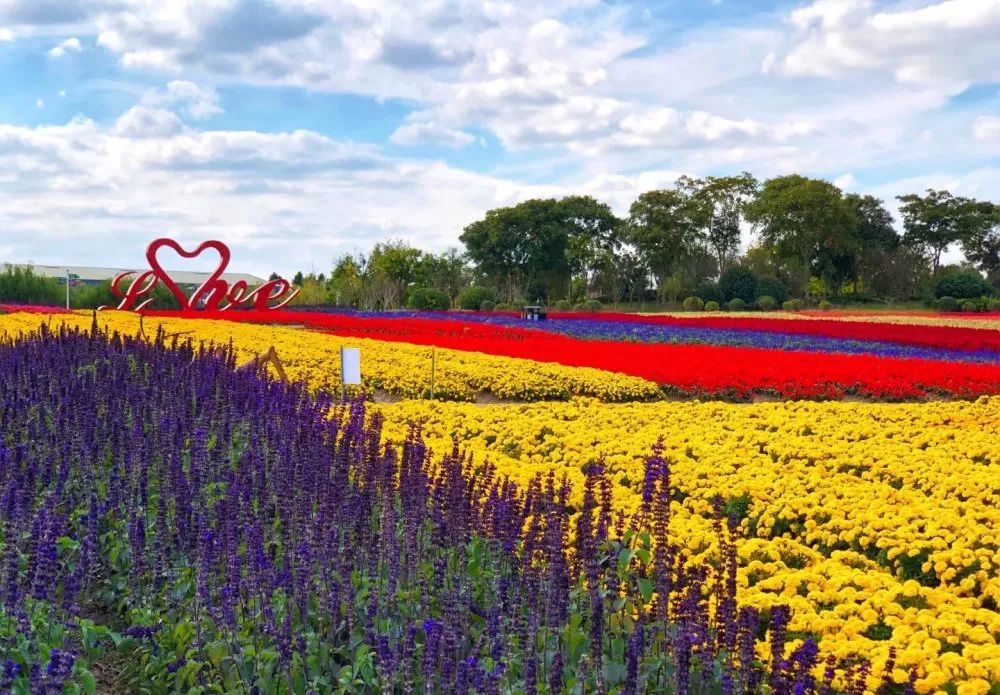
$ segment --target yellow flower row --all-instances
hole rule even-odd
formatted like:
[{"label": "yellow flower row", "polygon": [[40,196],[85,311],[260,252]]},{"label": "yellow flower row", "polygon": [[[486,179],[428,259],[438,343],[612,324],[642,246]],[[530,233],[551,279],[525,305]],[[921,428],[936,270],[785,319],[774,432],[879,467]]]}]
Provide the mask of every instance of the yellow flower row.
[{"label": "yellow flower row", "polygon": [[655,403],[609,404],[592,400],[485,407],[468,404],[407,401],[382,405],[388,437],[401,441],[410,422],[419,422],[435,452],[450,448],[453,437],[479,460],[489,459],[506,475],[524,486],[535,474],[552,470],[568,476],[580,501],[583,464],[601,457],[613,479],[616,507],[631,513],[638,508],[644,458],[661,435],[683,501],[675,503],[673,531],[692,557],[715,551],[711,519],[711,497],[721,493],[734,509],[745,508],[740,584],[743,601],[763,607],[786,602],[794,611],[792,630],[818,634],[825,653],[872,656],[878,673],[892,643],[898,647],[900,667],[917,666],[919,692],[933,692],[948,682],[963,683],[962,692],[985,692],[990,682],[1000,682],[1000,588],[1000,396],[970,403],[880,404],[794,402],[745,405],[718,403]]},{"label": "yellow flower row", "polygon": [[[307,381],[314,389],[340,392],[339,348],[345,346],[361,347],[363,383],[367,389],[409,398],[428,397],[431,387],[432,352],[434,356],[434,394],[437,399],[473,401],[485,393],[503,399],[531,401],[568,398],[573,395],[585,395],[616,402],[654,399],[661,394],[656,383],[640,378],[596,369],[535,362],[529,360],[366,339],[341,337],[276,325],[261,325],[210,320],[147,317],[142,324],[145,334],[152,337],[161,325],[168,334],[179,334],[180,338],[228,345],[231,340],[240,361],[249,360],[273,345],[290,379]],[[44,315],[21,313],[0,315],[0,334],[15,335],[36,330],[41,323],[89,328],[92,321],[91,313]],[[136,335],[140,328],[138,314],[110,311],[97,313],[100,326],[131,335]]]}]

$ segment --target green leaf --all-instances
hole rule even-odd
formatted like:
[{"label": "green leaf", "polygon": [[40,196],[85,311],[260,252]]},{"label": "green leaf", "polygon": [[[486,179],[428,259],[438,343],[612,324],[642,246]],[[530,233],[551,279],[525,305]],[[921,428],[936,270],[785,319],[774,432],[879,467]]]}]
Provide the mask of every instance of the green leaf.
[{"label": "green leaf", "polygon": [[651,581],[645,578],[639,578],[638,581],[639,589],[645,603],[647,604],[651,601],[653,593],[653,585]]}]

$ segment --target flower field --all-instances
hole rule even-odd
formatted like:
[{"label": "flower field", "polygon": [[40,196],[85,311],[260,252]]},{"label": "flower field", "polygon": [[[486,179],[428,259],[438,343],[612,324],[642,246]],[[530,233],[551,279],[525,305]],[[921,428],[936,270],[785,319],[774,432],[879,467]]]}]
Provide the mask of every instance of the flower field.
[{"label": "flower field", "polygon": [[[208,318],[116,312],[43,314],[14,311],[0,316],[0,533],[2,540],[0,635],[7,635],[2,689],[18,692],[92,692],[111,677],[124,692],[284,693],[455,692],[990,693],[1000,686],[1000,332],[987,320],[932,324],[818,317],[567,315],[535,326],[490,314],[353,314],[236,312]],[[338,348],[361,347],[364,391],[379,398],[340,403]],[[291,383],[281,384],[246,362],[274,345]]]}]

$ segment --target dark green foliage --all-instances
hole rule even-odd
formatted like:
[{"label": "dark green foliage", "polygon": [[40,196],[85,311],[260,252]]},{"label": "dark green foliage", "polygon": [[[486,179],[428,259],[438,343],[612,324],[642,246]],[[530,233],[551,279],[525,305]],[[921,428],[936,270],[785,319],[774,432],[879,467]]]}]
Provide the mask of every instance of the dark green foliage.
[{"label": "dark green foliage", "polygon": [[757,277],[751,269],[741,266],[736,266],[727,270],[721,275],[718,286],[724,300],[728,302],[734,299],[740,299],[746,304],[752,304],[757,296]]},{"label": "dark green foliage", "polygon": [[938,299],[936,305],[939,310],[945,312],[954,312],[959,310],[960,306],[958,301],[956,298],[949,296],[943,296]]},{"label": "dark green foliage", "polygon": [[799,299],[792,299],[786,301],[782,303],[782,308],[787,311],[795,311],[802,310],[805,306],[804,302]]},{"label": "dark green foliage", "polygon": [[780,304],[787,300],[789,297],[788,289],[784,283],[776,277],[770,276],[762,276],[757,278],[756,293],[756,299],[766,296],[770,297]]},{"label": "dark green foliage", "polygon": [[766,311],[776,310],[778,304],[777,300],[771,296],[765,295],[758,298],[756,304],[759,309]]},{"label": "dark green foliage", "polygon": [[686,297],[682,303],[683,309],[687,311],[701,311],[705,305],[701,298],[696,296]]},{"label": "dark green foliage", "polygon": [[741,311],[746,310],[747,304],[742,298],[736,297],[729,301],[727,305],[729,310],[734,311]]},{"label": "dark green foliage", "polygon": [[596,312],[601,310],[603,305],[599,300],[593,299],[588,299],[583,302],[582,305],[584,307],[584,311],[591,312]]},{"label": "dark green foliage", "polygon": [[[111,282],[107,281],[96,285],[80,285],[71,292],[71,304],[73,308],[96,309],[102,306],[115,307],[121,302],[121,298],[112,291]],[[152,301],[148,308],[172,310],[181,308],[179,302],[172,292],[161,283],[158,283],[147,298],[151,297]],[[124,292],[132,282],[127,280],[120,283],[120,289]]]},{"label": "dark green foliage", "polygon": [[720,310],[720,306],[719,302],[715,301],[710,301],[705,303],[704,310],[708,312],[716,312]]},{"label": "dark green foliage", "polygon": [[961,303],[961,309],[963,312],[970,313],[975,312],[980,310],[980,306],[976,301],[966,300]]},{"label": "dark green foliage", "polygon": [[725,302],[725,298],[719,288],[719,284],[712,282],[701,283],[695,290],[694,294],[706,303],[713,301],[719,303]]},{"label": "dark green foliage", "polygon": [[818,308],[823,311],[828,311],[833,309],[833,304],[829,301],[823,300],[818,303]]},{"label": "dark green foliage", "polygon": [[490,288],[479,286],[471,286],[461,291],[458,297],[457,301],[459,308],[467,310],[481,310],[483,302],[496,302],[496,293]]},{"label": "dark green foliage", "polygon": [[65,303],[65,286],[53,278],[46,277],[36,274],[31,266],[23,266],[9,265],[0,274],[0,301],[15,303],[47,305],[59,305]]},{"label": "dark green foliage", "polygon": [[939,298],[947,296],[959,299],[976,299],[982,296],[988,296],[993,293],[993,289],[982,276],[975,272],[960,272],[947,273],[941,276],[935,285],[934,294]]},{"label": "dark green foliage", "polygon": [[572,308],[573,304],[568,300],[562,299],[555,302],[555,309],[559,311],[568,311]]},{"label": "dark green foliage", "polygon": [[407,307],[411,309],[420,310],[428,310],[443,311],[450,308],[450,301],[447,295],[443,291],[432,288],[424,287],[413,289],[407,301]]},{"label": "dark green foliage", "polygon": [[485,312],[491,312],[495,310],[496,306],[495,302],[488,300],[484,300],[480,305],[480,311]]}]

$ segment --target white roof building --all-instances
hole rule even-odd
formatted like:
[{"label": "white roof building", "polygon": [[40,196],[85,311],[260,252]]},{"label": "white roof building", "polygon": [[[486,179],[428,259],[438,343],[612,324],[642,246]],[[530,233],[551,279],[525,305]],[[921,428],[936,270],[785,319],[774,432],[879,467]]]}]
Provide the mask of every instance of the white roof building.
[{"label": "white roof building", "polygon": [[[3,263],[5,268],[11,265],[31,267],[37,275],[54,278],[60,280],[65,280],[68,272],[75,280],[88,284],[95,284],[111,280],[120,273],[132,271],[139,275],[144,269],[132,269],[77,266],[67,266],[28,264],[15,264]],[[199,286],[209,277],[211,273],[166,270],[167,274],[179,285],[186,285]],[[254,275],[242,273],[223,273],[221,278],[229,284],[242,279],[250,286],[261,285],[266,281]]]}]

